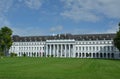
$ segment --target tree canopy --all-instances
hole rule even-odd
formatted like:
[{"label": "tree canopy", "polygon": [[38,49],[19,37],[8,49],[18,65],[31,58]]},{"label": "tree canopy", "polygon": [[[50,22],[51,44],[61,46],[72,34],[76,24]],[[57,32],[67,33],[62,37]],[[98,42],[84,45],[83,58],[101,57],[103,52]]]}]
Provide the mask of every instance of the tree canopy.
[{"label": "tree canopy", "polygon": [[12,31],[9,27],[5,26],[1,28],[0,31],[0,52],[3,52],[5,56],[7,56],[10,48],[12,44],[12,36],[11,38],[12,34]]},{"label": "tree canopy", "polygon": [[119,26],[119,30],[117,31],[116,36],[114,39],[114,43],[115,47],[117,47],[120,52],[120,21],[118,25]]}]

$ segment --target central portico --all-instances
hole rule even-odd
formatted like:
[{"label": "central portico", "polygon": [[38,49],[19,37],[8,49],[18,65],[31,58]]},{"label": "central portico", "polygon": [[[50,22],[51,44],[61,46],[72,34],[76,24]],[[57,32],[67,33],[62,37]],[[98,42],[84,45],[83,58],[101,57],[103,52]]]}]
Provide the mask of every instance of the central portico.
[{"label": "central portico", "polygon": [[45,48],[46,52],[46,57],[50,56],[55,57],[75,57],[75,52],[74,54],[75,50],[74,52],[75,48],[75,40],[73,39],[69,39],[65,40],[46,40],[46,46],[45,44],[46,50]]}]

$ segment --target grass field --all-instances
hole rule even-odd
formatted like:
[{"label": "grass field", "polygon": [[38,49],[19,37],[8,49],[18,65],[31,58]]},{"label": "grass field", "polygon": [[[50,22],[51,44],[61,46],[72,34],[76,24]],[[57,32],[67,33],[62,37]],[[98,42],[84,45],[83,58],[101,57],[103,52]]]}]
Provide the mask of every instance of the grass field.
[{"label": "grass field", "polygon": [[68,58],[4,58],[0,59],[0,79],[120,79],[120,61],[118,60],[113,60],[95,59],[86,59]]}]

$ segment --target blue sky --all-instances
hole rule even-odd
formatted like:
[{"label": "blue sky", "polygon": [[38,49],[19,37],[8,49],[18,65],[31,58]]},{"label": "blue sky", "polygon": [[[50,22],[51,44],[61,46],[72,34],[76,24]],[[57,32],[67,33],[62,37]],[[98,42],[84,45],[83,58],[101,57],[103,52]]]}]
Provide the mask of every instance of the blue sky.
[{"label": "blue sky", "polygon": [[117,31],[118,27],[117,25],[120,20],[120,0],[0,0],[0,27],[4,26],[8,26],[13,30],[13,34],[16,35],[24,36],[37,35],[48,35],[66,33],[78,34],[103,33],[114,33]]}]

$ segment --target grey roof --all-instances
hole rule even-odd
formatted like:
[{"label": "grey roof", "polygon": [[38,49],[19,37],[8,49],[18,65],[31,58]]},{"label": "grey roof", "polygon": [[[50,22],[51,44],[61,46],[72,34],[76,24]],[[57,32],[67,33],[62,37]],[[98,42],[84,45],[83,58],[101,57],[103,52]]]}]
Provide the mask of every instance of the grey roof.
[{"label": "grey roof", "polygon": [[13,42],[30,42],[41,41],[51,40],[55,39],[53,40],[57,39],[55,40],[60,39],[74,39],[79,41],[80,40],[112,40],[115,36],[115,34],[114,33],[111,33],[107,34],[80,34],[76,35],[68,34],[59,34],[52,36],[23,36],[13,35],[12,40],[13,38]]}]

